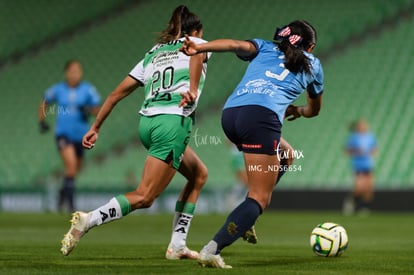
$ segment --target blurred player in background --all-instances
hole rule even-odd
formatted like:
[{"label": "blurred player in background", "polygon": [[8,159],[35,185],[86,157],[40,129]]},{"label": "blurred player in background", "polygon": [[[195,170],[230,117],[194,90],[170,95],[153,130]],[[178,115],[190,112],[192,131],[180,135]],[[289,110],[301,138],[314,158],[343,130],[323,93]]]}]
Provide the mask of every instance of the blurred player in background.
[{"label": "blurred player in background", "polygon": [[174,11],[167,27],[160,35],[158,42],[132,70],[129,74],[107,98],[90,129],[83,138],[83,146],[91,149],[97,141],[99,131],[103,123],[117,103],[139,87],[144,86],[145,99],[141,107],[140,114],[139,133],[141,141],[148,151],[141,179],[136,190],[114,197],[106,204],[88,213],[78,211],[74,213],[71,221],[72,225],[62,241],[61,253],[67,256],[77,244],[80,238],[93,227],[119,219],[137,209],[150,207],[154,201],[167,187],[177,170],[188,180],[181,193],[176,204],[171,240],[166,252],[166,258],[173,260],[185,258],[198,259],[198,252],[190,250],[186,245],[186,240],[199,194],[207,179],[208,173],[207,168],[191,148],[187,145],[189,141],[193,122],[193,117],[205,80],[209,54],[205,53],[195,55],[190,58],[179,51],[183,43],[185,34],[189,35],[194,43],[206,43],[203,39],[203,26],[198,16],[193,13],[185,6],[179,6]]},{"label": "blurred player in background", "polygon": [[[82,80],[83,72],[82,66],[80,62],[76,60],[69,60],[64,67],[65,80],[54,85],[47,90],[41,103],[39,110],[39,120],[40,132],[45,134],[50,128],[46,120],[47,113],[53,113],[57,115],[55,129],[55,136],[57,147],[64,165],[64,173],[63,184],[59,191],[58,202],[58,210],[63,211],[66,204],[71,213],[74,209],[75,181],[76,177],[82,166],[83,155],[82,138],[89,128],[88,119],[89,115],[96,115],[99,109],[100,97],[94,86]],[[49,104],[55,104],[55,106],[51,107],[49,112]]]},{"label": "blurred player in background", "polygon": [[[223,268],[232,268],[225,264],[220,254],[222,249],[232,244],[249,229],[253,226],[259,216],[270,203],[272,193],[279,174],[277,169],[270,171],[266,169],[270,166],[279,166],[278,150],[280,142],[282,123],[285,117],[290,121],[299,117],[313,117],[318,115],[321,105],[323,86],[323,71],[319,60],[311,54],[316,44],[316,31],[310,24],[304,21],[295,21],[275,31],[274,42],[257,39],[244,41],[240,40],[224,39],[216,40],[203,44],[196,44],[188,39],[181,50],[189,55],[205,52],[233,52],[241,59],[250,62],[241,81],[234,91],[227,100],[222,115],[222,126],[227,137],[243,152],[248,180],[248,196],[228,217],[224,224],[211,241],[201,250],[199,262],[204,266]],[[289,105],[307,89],[307,104],[303,106]],[[250,167],[261,167],[261,170],[250,170]]]},{"label": "blurred player in background", "polygon": [[361,119],[352,124],[351,128],[351,132],[347,140],[346,149],[347,154],[350,156],[354,177],[354,188],[351,196],[345,199],[344,204],[344,214],[349,215],[357,211],[361,213],[368,213],[370,209],[374,196],[374,178],[373,176],[374,162],[373,158],[377,150],[377,142],[375,136],[369,130],[368,122],[364,119]]}]

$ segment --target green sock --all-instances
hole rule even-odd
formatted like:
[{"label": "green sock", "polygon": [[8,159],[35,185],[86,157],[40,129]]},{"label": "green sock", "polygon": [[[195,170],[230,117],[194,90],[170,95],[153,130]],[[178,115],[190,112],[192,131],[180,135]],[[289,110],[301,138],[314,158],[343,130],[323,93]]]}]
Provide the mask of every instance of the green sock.
[{"label": "green sock", "polygon": [[195,205],[194,203],[186,202],[184,205],[184,206],[181,212],[193,215],[195,210]]},{"label": "green sock", "polygon": [[126,197],[125,195],[119,195],[115,197],[115,198],[118,202],[120,206],[122,214],[123,217],[131,212],[131,205],[129,201]]},{"label": "green sock", "polygon": [[175,208],[175,212],[182,212],[184,208],[185,204],[185,202],[179,201],[177,201],[176,204]]}]

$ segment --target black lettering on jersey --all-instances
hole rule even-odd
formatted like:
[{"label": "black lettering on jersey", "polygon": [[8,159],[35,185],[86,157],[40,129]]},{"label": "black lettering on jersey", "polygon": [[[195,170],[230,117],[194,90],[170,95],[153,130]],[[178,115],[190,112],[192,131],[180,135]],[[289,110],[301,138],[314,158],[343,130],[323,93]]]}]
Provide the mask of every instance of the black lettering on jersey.
[{"label": "black lettering on jersey", "polygon": [[184,42],[180,40],[173,40],[175,41],[170,41],[165,44],[169,45],[172,45],[183,44]]},{"label": "black lettering on jersey", "polygon": [[166,45],[173,45],[182,44],[185,42],[178,40],[173,40],[175,41],[170,41],[164,44],[160,44],[154,47],[148,52],[148,54],[152,54],[153,53],[157,50],[165,46]]}]

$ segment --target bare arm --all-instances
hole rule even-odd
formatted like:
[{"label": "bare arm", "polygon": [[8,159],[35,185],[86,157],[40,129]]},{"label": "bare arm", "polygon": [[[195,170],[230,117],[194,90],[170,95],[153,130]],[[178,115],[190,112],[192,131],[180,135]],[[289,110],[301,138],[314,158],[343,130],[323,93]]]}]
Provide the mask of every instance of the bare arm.
[{"label": "bare arm", "polygon": [[307,98],[307,104],[304,106],[298,106],[290,105],[287,109],[285,115],[286,118],[290,121],[294,120],[302,116],[308,118],[313,117],[318,115],[321,108],[322,102],[322,93],[315,98],[311,98],[308,93]]},{"label": "bare arm", "polygon": [[39,107],[38,116],[39,122],[44,122],[46,117],[46,112],[48,105],[45,100],[41,100],[43,101],[41,102]]},{"label": "bare arm", "polygon": [[48,105],[45,100],[42,100],[42,101],[40,104],[38,112],[38,116],[40,133],[45,133],[49,131],[50,127],[46,121],[46,113],[48,106]]},{"label": "bare arm", "polygon": [[203,54],[197,54],[193,56],[191,56],[189,64],[190,84],[190,90],[184,93],[181,93],[182,99],[179,104],[180,108],[182,106],[184,107],[194,102],[196,99],[198,95],[198,90],[200,78],[202,73],[202,69],[203,63],[206,58],[206,53],[201,53]]},{"label": "bare arm", "polygon": [[180,50],[187,55],[194,55],[198,53],[205,52],[233,52],[241,57],[247,57],[253,55],[258,51],[252,42],[242,40],[226,39],[221,39],[215,40],[205,43],[197,44],[190,40],[187,35],[183,46]]},{"label": "bare arm", "polygon": [[142,85],[142,84],[133,78],[128,75],[108,96],[105,100],[97,115],[95,120],[90,129],[83,137],[83,146],[89,149],[93,148],[95,142],[96,142],[100,128],[113,109],[117,103],[134,91],[138,87]]}]

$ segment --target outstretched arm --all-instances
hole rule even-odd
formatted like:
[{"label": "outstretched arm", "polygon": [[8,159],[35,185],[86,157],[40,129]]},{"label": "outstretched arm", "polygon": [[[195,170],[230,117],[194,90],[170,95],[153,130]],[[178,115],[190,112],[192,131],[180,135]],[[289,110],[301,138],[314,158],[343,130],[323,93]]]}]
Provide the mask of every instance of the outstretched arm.
[{"label": "outstretched arm", "polygon": [[129,76],[127,76],[108,96],[104,102],[98,113],[94,122],[91,126],[90,130],[84,135],[82,143],[85,148],[92,149],[97,139],[100,128],[105,120],[109,115],[116,104],[131,93],[138,87],[142,85],[140,82]]},{"label": "outstretched arm", "polygon": [[182,47],[180,50],[186,54],[190,56],[203,52],[233,52],[241,57],[248,57],[253,55],[258,51],[252,42],[242,40],[226,39],[221,39],[210,41],[211,42],[197,44],[190,40],[187,35]]}]

